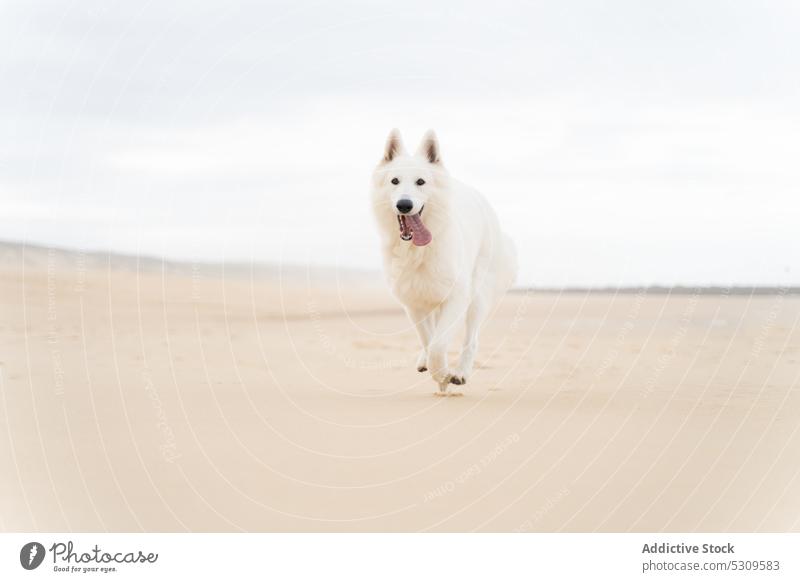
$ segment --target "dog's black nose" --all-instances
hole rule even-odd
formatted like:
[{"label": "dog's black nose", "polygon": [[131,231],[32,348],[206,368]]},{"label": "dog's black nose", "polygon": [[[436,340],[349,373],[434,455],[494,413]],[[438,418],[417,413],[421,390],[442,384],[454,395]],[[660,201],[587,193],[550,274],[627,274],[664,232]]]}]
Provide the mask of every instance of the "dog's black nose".
[{"label": "dog's black nose", "polygon": [[406,214],[412,210],[413,206],[413,202],[408,199],[402,199],[397,202],[396,207],[399,212],[403,214]]}]

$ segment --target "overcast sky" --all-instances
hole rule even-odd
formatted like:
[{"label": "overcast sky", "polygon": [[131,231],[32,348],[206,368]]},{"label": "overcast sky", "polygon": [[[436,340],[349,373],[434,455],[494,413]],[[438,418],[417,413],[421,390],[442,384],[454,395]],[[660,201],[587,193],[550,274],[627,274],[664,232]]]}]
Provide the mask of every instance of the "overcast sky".
[{"label": "overcast sky", "polygon": [[379,253],[368,201],[369,177],[390,128],[399,127],[411,148],[429,126],[438,130],[444,163],[456,177],[479,188],[490,199],[519,248],[522,283],[535,285],[738,284],[800,284],[800,2],[686,1],[465,2],[399,1],[144,2],[0,0],[0,238],[184,259],[281,261],[379,269]]}]

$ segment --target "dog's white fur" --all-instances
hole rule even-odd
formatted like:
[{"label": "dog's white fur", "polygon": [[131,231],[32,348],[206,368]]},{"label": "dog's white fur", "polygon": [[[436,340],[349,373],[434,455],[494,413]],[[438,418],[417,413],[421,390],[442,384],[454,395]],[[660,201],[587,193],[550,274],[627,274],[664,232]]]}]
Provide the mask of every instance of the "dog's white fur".
[{"label": "dog's white fur", "polygon": [[[478,345],[479,329],[488,312],[512,284],[516,276],[517,264],[513,241],[502,232],[495,212],[480,192],[452,178],[442,164],[435,134],[428,130],[414,156],[407,154],[398,131],[393,129],[387,140],[383,158],[374,171],[372,183],[372,204],[382,237],[382,247],[385,271],[393,293],[402,304],[416,329],[423,348],[416,364],[419,372],[429,369],[442,394],[446,392],[449,383],[464,384],[471,374]],[[434,238],[425,246],[417,246],[400,238],[396,204],[399,199],[410,199],[413,203],[412,215],[424,210],[421,217]],[[454,370],[448,366],[447,351],[460,324],[466,321],[466,333],[458,364]],[[421,186],[415,184],[421,177],[426,182]],[[399,178],[399,185],[392,184],[392,178]]]}]

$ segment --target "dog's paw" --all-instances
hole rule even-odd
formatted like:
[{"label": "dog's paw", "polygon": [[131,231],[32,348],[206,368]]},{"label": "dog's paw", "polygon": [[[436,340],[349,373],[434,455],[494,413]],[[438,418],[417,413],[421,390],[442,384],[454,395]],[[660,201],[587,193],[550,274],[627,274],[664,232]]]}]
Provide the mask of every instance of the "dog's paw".
[{"label": "dog's paw", "polygon": [[428,370],[427,363],[427,353],[423,350],[417,358],[416,367],[417,371],[421,373]]},{"label": "dog's paw", "polygon": [[440,387],[444,386],[445,388],[450,382],[453,377],[452,373],[448,371],[442,372],[431,371],[431,377]]},{"label": "dog's paw", "polygon": [[456,385],[462,385],[466,384],[466,376],[455,374],[450,377],[449,382]]},{"label": "dog's paw", "polygon": [[443,395],[447,395],[450,382],[451,377],[452,379],[452,374],[448,373],[442,374],[431,373],[433,379],[438,385],[439,392]]}]

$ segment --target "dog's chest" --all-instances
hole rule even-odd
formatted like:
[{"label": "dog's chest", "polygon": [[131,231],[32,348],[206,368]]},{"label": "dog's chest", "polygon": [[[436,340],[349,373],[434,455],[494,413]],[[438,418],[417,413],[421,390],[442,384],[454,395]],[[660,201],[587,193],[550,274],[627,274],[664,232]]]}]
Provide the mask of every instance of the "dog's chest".
[{"label": "dog's chest", "polygon": [[394,245],[388,258],[388,266],[389,276],[393,291],[398,298],[405,303],[423,303],[438,304],[446,298],[454,283],[454,273],[439,259],[433,247],[419,248],[407,243]]}]

